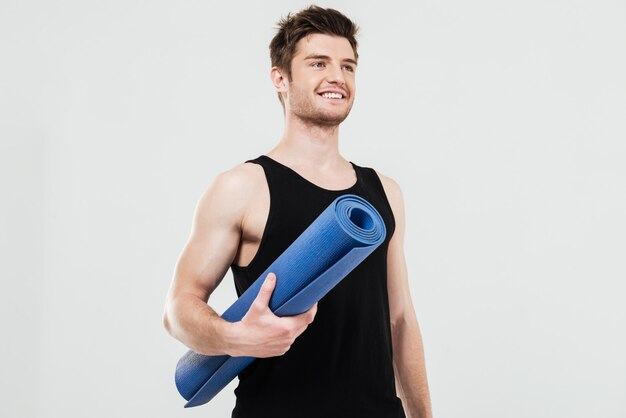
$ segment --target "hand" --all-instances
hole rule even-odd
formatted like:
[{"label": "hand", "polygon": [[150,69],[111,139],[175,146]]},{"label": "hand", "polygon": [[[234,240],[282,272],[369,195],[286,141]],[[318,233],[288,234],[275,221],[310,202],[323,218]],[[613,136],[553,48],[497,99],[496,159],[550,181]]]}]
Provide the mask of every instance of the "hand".
[{"label": "hand", "polygon": [[313,322],[317,309],[317,302],[307,311],[299,315],[283,317],[276,316],[270,309],[268,305],[276,283],[276,277],[274,273],[269,273],[266,278],[255,300],[244,317],[238,322],[233,323],[233,330],[236,342],[230,351],[230,356],[249,356],[259,358],[278,356],[285,354],[299,335]]}]

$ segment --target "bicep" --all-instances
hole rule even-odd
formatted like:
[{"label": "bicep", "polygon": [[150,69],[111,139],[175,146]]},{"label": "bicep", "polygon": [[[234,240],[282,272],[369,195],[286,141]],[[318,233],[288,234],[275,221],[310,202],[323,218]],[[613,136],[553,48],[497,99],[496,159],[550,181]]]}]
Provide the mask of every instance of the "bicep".
[{"label": "bicep", "polygon": [[170,299],[182,294],[192,294],[206,302],[211,294],[222,280],[237,252],[241,233],[241,221],[245,204],[238,196],[245,195],[232,190],[237,186],[233,181],[222,174],[210,186],[200,199],[196,207],[190,236],[177,261],[174,276],[169,294]]}]

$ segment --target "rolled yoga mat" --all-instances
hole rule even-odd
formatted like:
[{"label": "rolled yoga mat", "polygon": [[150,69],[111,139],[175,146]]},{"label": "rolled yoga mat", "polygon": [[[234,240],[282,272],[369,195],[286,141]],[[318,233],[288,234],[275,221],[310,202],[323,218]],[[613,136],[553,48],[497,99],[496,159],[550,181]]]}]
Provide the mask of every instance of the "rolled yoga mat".
[{"label": "rolled yoga mat", "polygon": [[[233,323],[242,319],[255,299],[268,273],[276,273],[276,283],[268,307],[278,316],[288,316],[300,314],[308,310],[325,295],[384,241],[386,234],[384,221],[374,207],[364,199],[355,195],[348,194],[337,197],[301,234],[253,283],[220,317]],[[185,407],[199,406],[208,402],[244,369],[254,361],[255,357],[205,356],[189,350],[179,361],[176,368],[175,380],[178,391],[188,402]]]}]

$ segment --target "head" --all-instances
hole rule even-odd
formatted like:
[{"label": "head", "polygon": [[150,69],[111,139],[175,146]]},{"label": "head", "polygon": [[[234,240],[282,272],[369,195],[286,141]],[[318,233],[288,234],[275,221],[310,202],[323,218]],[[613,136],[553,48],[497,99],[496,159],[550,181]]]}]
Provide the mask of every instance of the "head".
[{"label": "head", "polygon": [[[305,118],[312,118],[324,123],[341,123],[350,111],[355,95],[355,74],[358,58],[356,35],[359,29],[351,20],[336,10],[330,8],[326,9],[313,5],[293,15],[289,14],[278,22],[278,31],[270,43],[271,77],[284,110]],[[343,92],[344,97],[339,99],[325,97],[319,94],[326,90]]]}]

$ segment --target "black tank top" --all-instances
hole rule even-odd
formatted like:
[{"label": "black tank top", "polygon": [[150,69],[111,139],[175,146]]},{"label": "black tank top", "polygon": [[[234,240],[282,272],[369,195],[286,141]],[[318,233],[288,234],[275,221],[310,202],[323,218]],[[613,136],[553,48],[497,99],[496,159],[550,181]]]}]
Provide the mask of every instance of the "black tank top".
[{"label": "black tank top", "polygon": [[327,190],[312,183],[290,168],[262,154],[257,159],[245,161],[259,164],[263,167],[269,187],[270,199],[269,214],[257,253],[246,267],[231,265],[237,293],[241,295],[267,268],[317,217],[337,197],[348,192],[363,197],[375,207],[385,222],[387,233],[386,240],[319,302],[315,319],[282,356],[257,359],[239,375],[239,384],[235,390],[236,402],[231,418],[406,418],[401,401],[396,395],[392,355],[392,348],[387,287],[387,247],[396,226],[392,211],[379,178],[372,168],[361,167],[351,162],[357,177],[356,183],[346,190]]}]

